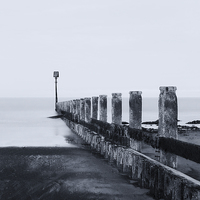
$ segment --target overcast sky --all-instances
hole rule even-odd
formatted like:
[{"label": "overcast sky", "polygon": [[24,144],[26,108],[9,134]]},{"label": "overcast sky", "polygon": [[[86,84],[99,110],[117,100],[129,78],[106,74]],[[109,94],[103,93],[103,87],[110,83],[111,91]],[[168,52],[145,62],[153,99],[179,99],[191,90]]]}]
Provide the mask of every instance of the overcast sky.
[{"label": "overcast sky", "polygon": [[116,0],[36,0],[32,1],[22,0],[13,0],[5,1],[1,0],[0,5],[0,63],[1,73],[0,83],[1,87],[0,97],[54,97],[54,84],[53,71],[57,70],[61,73],[58,82],[58,96],[67,97],[73,96],[82,97],[91,96],[116,92],[122,92],[125,97],[131,91],[141,90],[144,96],[159,96],[159,86],[177,86],[177,96],[200,96],[200,0],[194,0]]}]

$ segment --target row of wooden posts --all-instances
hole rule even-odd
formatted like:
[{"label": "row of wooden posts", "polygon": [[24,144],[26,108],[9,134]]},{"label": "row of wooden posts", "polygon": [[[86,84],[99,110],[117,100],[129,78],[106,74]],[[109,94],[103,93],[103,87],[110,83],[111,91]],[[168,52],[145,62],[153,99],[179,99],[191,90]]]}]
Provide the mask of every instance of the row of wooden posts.
[{"label": "row of wooden posts", "polygon": [[[171,86],[169,87],[160,87],[160,92],[158,104],[159,112],[159,119],[158,134],[161,136],[168,137],[177,138],[177,120],[178,110],[176,92],[176,87]],[[78,115],[80,118],[80,120],[90,123],[91,118],[96,119],[107,122],[107,95],[100,95],[98,98],[97,96],[90,98],[84,98],[67,101],[65,102],[65,106],[64,110],[67,112]],[[142,91],[130,91],[129,94],[129,127],[136,129],[141,129],[142,117]],[[112,93],[112,105],[111,109],[112,117],[112,123],[122,125],[122,93]]]},{"label": "row of wooden posts", "polygon": [[[112,164],[116,164],[117,168],[134,180],[137,180],[140,186],[149,189],[151,194],[157,199],[200,199],[200,186],[199,181],[192,178],[176,170],[178,163],[178,155],[199,163],[199,154],[200,148],[196,145],[177,140],[177,116],[178,110],[176,92],[176,87],[160,87],[160,93],[158,103],[159,115],[158,137],[155,133],[143,131],[141,126],[142,118],[142,92],[138,91],[131,91],[129,94],[129,128],[126,126],[121,126],[122,122],[122,93],[113,93],[111,101],[112,103],[112,124],[107,124],[107,95],[101,95],[97,97],[78,99],[56,103],[56,109],[59,114],[63,114],[63,119],[69,128],[83,138],[86,143],[90,145],[92,149],[99,153]],[[153,159],[140,152],[142,143],[141,139],[154,147],[156,159]]]}]

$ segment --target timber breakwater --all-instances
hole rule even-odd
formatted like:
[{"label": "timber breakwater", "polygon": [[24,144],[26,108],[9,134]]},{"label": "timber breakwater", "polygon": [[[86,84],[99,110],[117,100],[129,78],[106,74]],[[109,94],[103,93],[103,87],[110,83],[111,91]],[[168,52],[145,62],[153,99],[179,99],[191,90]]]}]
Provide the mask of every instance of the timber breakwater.
[{"label": "timber breakwater", "polygon": [[[101,95],[97,97],[77,99],[63,102],[56,103],[56,110],[62,117],[66,124],[70,129],[81,137],[97,152],[114,165],[122,172],[134,180],[138,182],[139,186],[150,190],[151,195],[156,199],[200,199],[200,181],[193,177],[179,171],[178,164],[178,160],[179,156],[191,162],[200,163],[200,146],[178,140],[178,128],[177,124],[178,118],[178,111],[176,91],[176,87],[160,87],[160,93],[158,102],[159,112],[158,132],[149,131],[141,127],[142,121],[142,91],[131,91],[129,94],[129,123],[122,122],[122,93],[113,93],[111,102],[112,106],[112,123],[107,123],[107,95]],[[149,152],[144,153],[141,146],[145,144]]]}]

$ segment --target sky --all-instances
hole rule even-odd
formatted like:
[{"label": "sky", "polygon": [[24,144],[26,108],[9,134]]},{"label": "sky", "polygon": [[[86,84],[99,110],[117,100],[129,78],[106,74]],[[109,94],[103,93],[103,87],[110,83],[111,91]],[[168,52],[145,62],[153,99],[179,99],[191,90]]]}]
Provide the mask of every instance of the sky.
[{"label": "sky", "polygon": [[60,71],[60,76],[58,80],[58,97],[77,97],[81,98],[119,92],[124,96],[128,96],[130,91],[142,91],[143,97],[158,97],[160,86],[177,86],[177,96],[190,97],[200,97],[200,4],[199,0],[143,0],[139,1],[133,0],[36,0],[32,1],[22,0],[0,1],[0,66],[1,70],[0,87],[0,97],[54,97],[54,84],[53,71]]}]

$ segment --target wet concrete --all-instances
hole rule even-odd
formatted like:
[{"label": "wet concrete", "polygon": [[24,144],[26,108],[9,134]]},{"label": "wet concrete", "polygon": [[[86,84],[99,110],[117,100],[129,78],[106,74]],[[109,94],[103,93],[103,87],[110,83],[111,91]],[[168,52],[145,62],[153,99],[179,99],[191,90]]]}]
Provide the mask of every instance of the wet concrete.
[{"label": "wet concrete", "polygon": [[126,200],[133,199],[143,199],[148,200],[152,199],[148,194],[148,190],[139,188],[136,182],[134,184],[126,177],[119,173],[117,169],[109,165],[107,161],[94,152],[91,151],[89,146],[84,143],[81,138],[74,134],[72,134],[65,140],[77,146],[75,148],[61,147],[18,147],[14,147],[0,148],[0,199],[16,199],[25,200],[30,199],[41,200],[46,199],[50,200],[69,199],[80,200],[94,199],[117,200],[122,199]]}]

